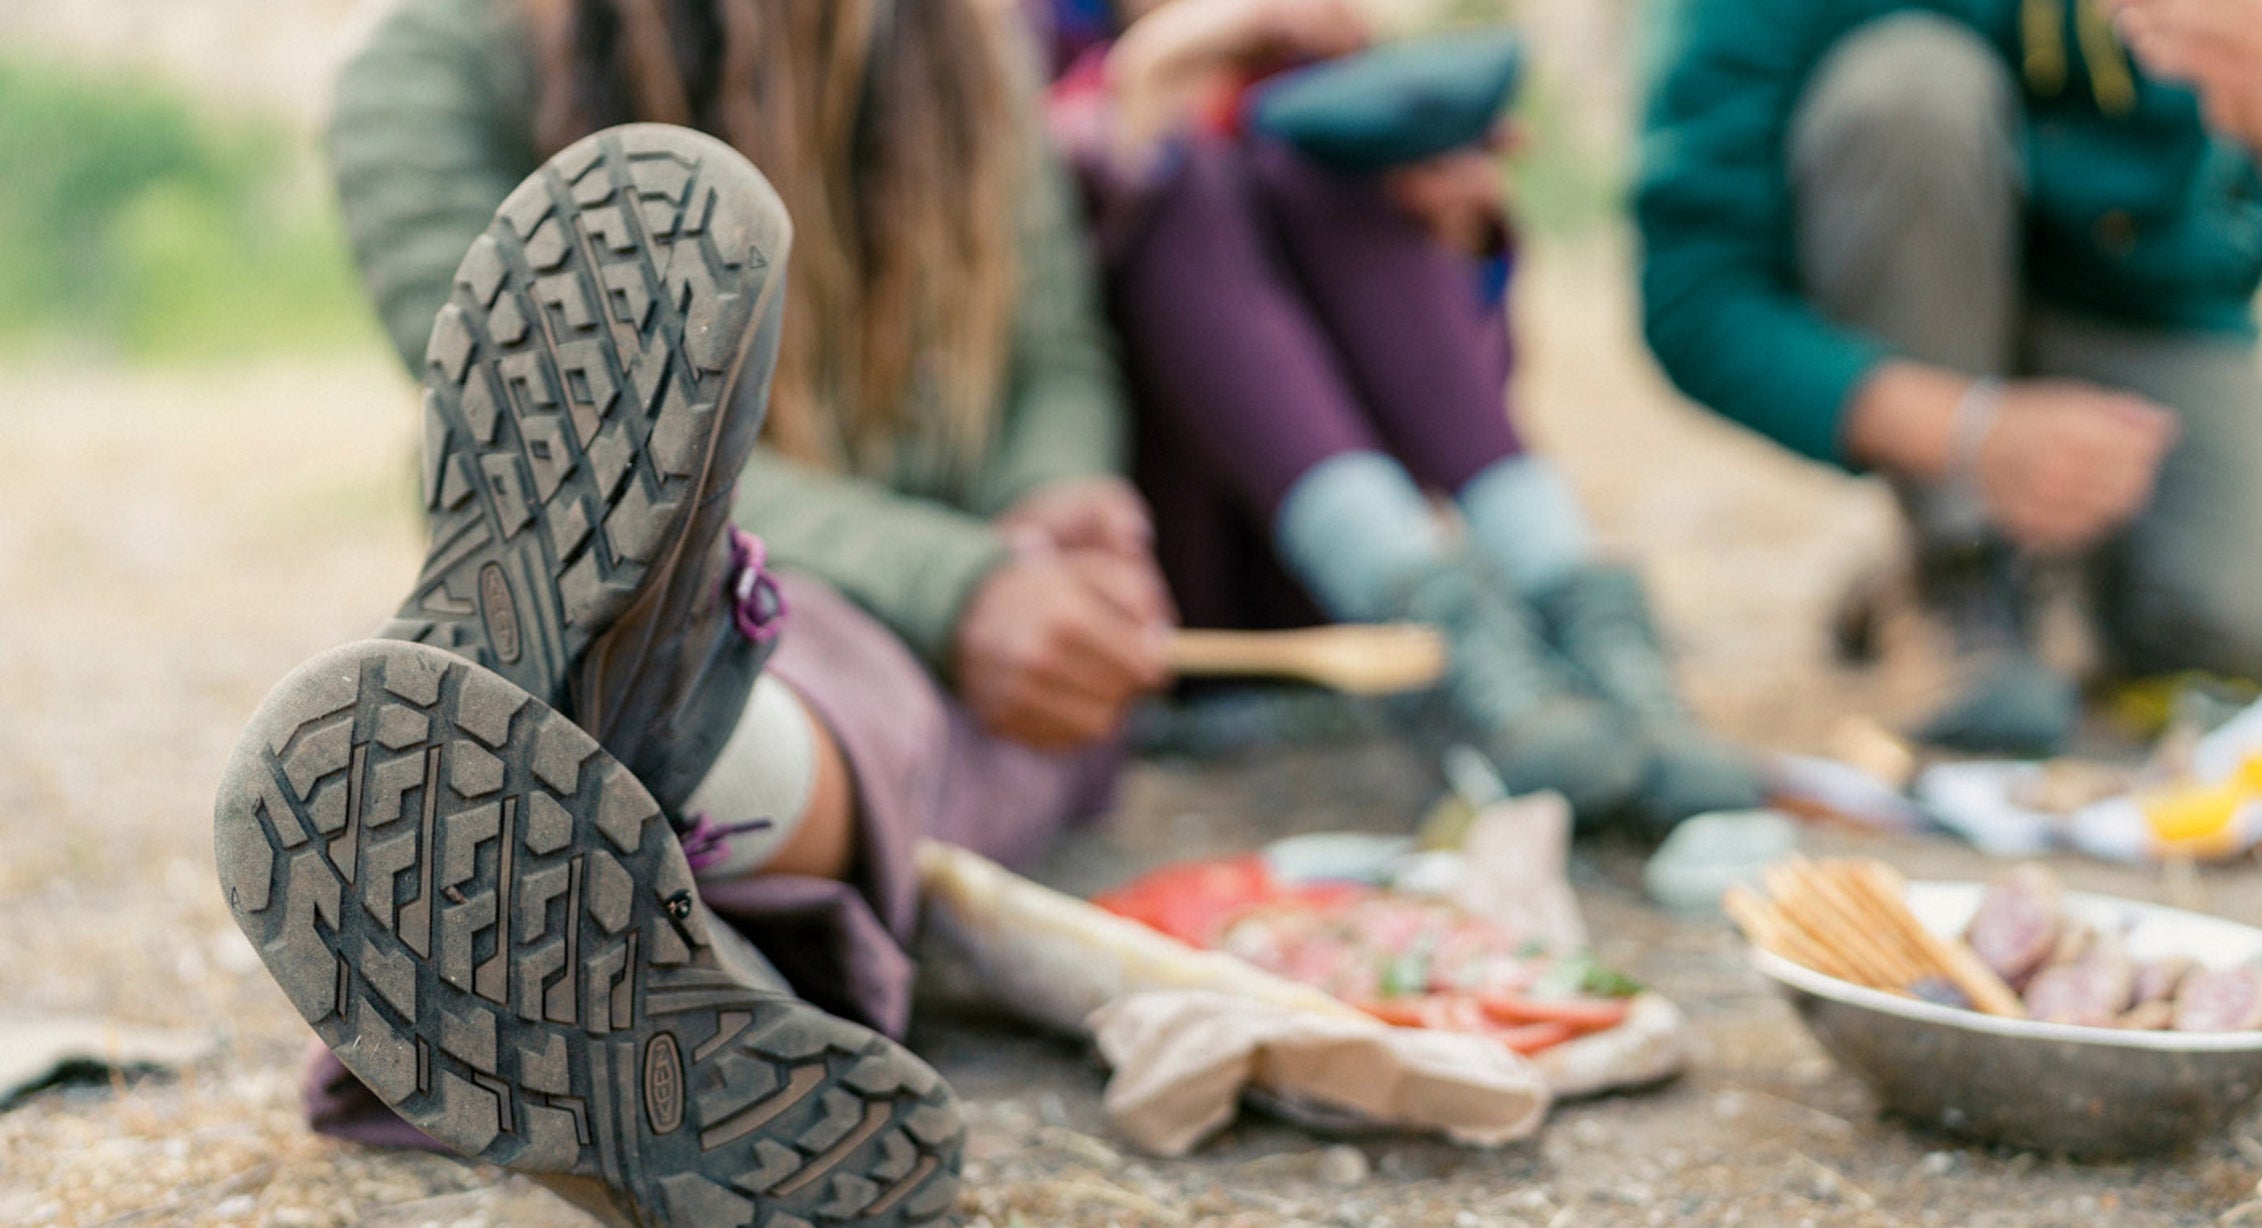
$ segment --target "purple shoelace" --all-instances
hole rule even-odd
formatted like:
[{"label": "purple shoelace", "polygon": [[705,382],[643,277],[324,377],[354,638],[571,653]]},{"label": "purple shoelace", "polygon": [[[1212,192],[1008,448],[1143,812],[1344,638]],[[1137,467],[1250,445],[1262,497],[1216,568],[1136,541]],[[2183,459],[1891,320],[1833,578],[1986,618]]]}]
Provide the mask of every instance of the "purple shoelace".
[{"label": "purple shoelace", "polygon": [[[728,531],[733,564],[724,579],[723,597],[730,605],[735,628],[752,644],[768,646],[781,634],[787,613],[786,602],[767,570],[767,548],[760,538],[733,525]],[[695,872],[711,868],[727,854],[726,844],[732,837],[772,828],[769,818],[730,824],[719,824],[704,812],[691,815],[677,830],[687,861]]]},{"label": "purple shoelace", "polygon": [[785,599],[767,570],[767,547],[760,538],[735,526],[729,528],[733,565],[725,580],[725,598],[731,605],[735,626],[746,639],[758,645],[769,645],[781,634],[788,611]]},{"label": "purple shoelace", "polygon": [[689,822],[677,833],[687,860],[694,873],[710,869],[726,855],[726,843],[733,837],[767,829],[774,825],[770,819],[759,819],[733,824],[719,824],[702,811],[691,816]]}]

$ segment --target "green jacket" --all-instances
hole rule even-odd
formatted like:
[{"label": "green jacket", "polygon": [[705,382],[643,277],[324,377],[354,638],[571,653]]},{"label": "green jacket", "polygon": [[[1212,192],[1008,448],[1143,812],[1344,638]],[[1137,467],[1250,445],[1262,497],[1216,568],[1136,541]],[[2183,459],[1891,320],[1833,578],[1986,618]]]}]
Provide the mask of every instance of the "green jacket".
[{"label": "green jacket", "polygon": [[1842,461],[1841,419],[1851,394],[1891,351],[1881,340],[1827,321],[1800,298],[1793,254],[1793,207],[1786,169],[1787,132],[1807,79],[1838,39],[1865,22],[1900,11],[1938,12],[1974,29],[1996,48],[2024,84],[2028,201],[2027,280],[2037,298],[2107,318],[2180,330],[2251,331],[2253,298],[2262,275],[2262,189],[2251,155],[2204,130],[2192,94],[2138,76],[2092,0],[1664,0],[1663,36],[1641,144],[1636,209],[1645,251],[1642,278],[1648,341],[1669,374],[1691,397],[1809,457]]},{"label": "green jacket", "polygon": [[[917,429],[896,448],[892,472],[858,476],[823,472],[758,449],[741,482],[737,519],[768,542],[773,561],[824,578],[888,625],[932,666],[944,666],[958,614],[973,588],[1009,551],[989,522],[1028,493],[1055,481],[1121,471],[1127,436],[1119,377],[1097,314],[1094,275],[1073,217],[1069,182],[1048,156],[1037,152],[1041,169],[1021,215],[1021,282],[1006,400],[992,447],[970,473],[945,466],[938,431]],[[535,72],[526,34],[507,0],[397,0],[353,51],[338,79],[327,141],[347,226],[369,295],[411,372],[420,372],[431,322],[450,292],[455,267],[510,189],[539,166],[533,133]],[[1033,107],[1026,139],[1033,152],[1044,148]],[[915,405],[908,420],[934,422]]]}]

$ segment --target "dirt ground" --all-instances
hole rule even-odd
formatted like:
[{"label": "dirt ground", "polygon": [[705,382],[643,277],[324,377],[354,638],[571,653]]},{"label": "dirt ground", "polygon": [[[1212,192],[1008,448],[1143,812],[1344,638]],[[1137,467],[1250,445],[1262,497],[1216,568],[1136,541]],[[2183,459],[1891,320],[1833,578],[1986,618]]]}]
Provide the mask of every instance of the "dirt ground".
[{"label": "dirt ground", "polygon": [[[221,759],[266,686],[305,655],[369,629],[411,576],[420,552],[413,498],[413,397],[375,352],[320,364],[128,376],[63,364],[0,372],[7,403],[0,522],[0,1013],[91,1015],[220,1035],[218,1056],[179,1075],[49,1091],[0,1116],[0,1224],[565,1225],[581,1221],[531,1184],[449,1160],[358,1151],[308,1137],[297,1120],[295,1075],[308,1034],[231,926],[214,883],[206,816]],[[1963,1147],[1880,1119],[1860,1087],[1821,1056],[1719,923],[1676,922],[1640,903],[1629,851],[1582,852],[1577,874],[1606,955],[1680,1001],[1695,1022],[1697,1057],[1687,1077],[1651,1093],[1562,1107],[1538,1140],[1491,1154],[1390,1137],[1329,1142],[1263,1120],[1244,1123],[1188,1161],[1156,1162],[1119,1151],[1099,1112],[1103,1070],[1079,1048],[990,1019],[937,1015],[915,1037],[967,1097],[973,1125],[963,1211],[976,1225],[1153,1225],[2162,1224],[2244,1223],[2262,1175],[2262,1131],[2253,1122],[2181,1159],[2094,1167]],[[1701,706],[1727,729],[1764,747],[1818,749],[1846,713],[1903,721],[1936,695],[1941,670],[1922,636],[1903,628],[1877,670],[1833,668],[1819,627],[1833,592],[1892,541],[1880,492],[1786,461],[1677,405],[1637,353],[1613,243],[1539,252],[1525,286],[1528,411],[1592,497],[1613,542],[1650,569]],[[1426,773],[1402,751],[1380,747],[1139,768],[1113,821],[1063,849],[1046,876],[1085,889],[1166,857],[1234,849],[1289,830],[1404,827],[1430,800]],[[1984,860],[1954,845],[1814,834],[1815,849],[1865,848],[1921,876],[1983,876]],[[2262,922],[2262,878],[2246,868],[2206,876],[2197,888],[2218,912]],[[2161,899],[2166,885],[2145,874],[2069,862],[2062,870],[2077,886]]]}]

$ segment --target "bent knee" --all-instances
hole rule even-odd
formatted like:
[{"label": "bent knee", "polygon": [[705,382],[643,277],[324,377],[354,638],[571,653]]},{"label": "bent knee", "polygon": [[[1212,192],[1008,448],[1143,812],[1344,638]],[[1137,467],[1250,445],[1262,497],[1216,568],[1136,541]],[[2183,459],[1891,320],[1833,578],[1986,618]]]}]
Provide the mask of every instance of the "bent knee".
[{"label": "bent knee", "polygon": [[1959,23],[1930,13],[1903,13],[1870,22],[1845,36],[1824,58],[1807,87],[1793,130],[1793,160],[1805,166],[1849,150],[1869,158],[1904,156],[1918,165],[1951,165],[1970,158],[2009,157],[2013,147],[2016,89],[2009,68],[1981,35]]}]

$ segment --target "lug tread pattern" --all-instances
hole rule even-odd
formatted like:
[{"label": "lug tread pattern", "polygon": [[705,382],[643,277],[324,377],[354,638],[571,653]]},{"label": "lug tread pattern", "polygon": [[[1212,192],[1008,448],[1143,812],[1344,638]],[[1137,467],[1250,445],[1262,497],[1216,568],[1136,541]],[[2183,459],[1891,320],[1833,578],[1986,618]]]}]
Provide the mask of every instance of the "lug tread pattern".
[{"label": "lug tread pattern", "polygon": [[[962,1131],[952,1094],[932,1070],[890,1041],[782,994],[738,982],[715,959],[689,868],[658,807],[629,773],[567,719],[479,666],[422,644],[369,640],[312,659],[271,694],[226,769],[215,813],[215,846],[229,908],[295,1006],[347,1066],[408,1120],[461,1152],[524,1172],[601,1178],[647,1226],[902,1226],[934,1224],[954,1203]],[[345,798],[343,815],[320,813],[327,798]]]},{"label": "lug tread pattern", "polygon": [[698,499],[720,411],[726,405],[770,279],[758,204],[735,189],[753,171],[717,143],[687,132],[640,127],[600,134],[567,150],[511,194],[458,269],[453,295],[436,320],[427,354],[423,491],[433,530],[426,563],[410,597],[382,634],[467,655],[551,705],[563,704],[566,672],[639,593]]}]

